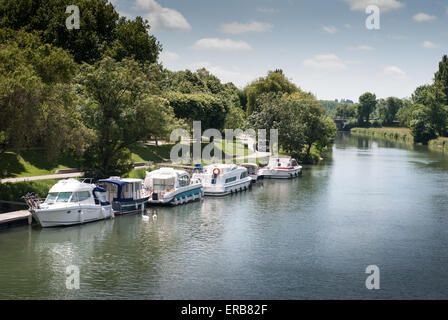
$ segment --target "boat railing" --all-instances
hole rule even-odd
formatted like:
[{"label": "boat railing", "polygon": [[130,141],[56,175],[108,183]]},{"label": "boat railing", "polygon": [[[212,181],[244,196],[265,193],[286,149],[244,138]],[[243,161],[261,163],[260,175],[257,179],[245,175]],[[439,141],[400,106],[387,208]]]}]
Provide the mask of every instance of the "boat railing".
[{"label": "boat railing", "polygon": [[93,178],[81,178],[77,180],[80,181],[81,183],[94,184],[92,183],[96,180]]},{"label": "boat railing", "polygon": [[27,193],[26,195],[21,197],[25,202],[28,206],[30,210],[40,209],[40,204],[44,202],[45,200],[46,199],[37,198],[35,194],[31,193]]}]

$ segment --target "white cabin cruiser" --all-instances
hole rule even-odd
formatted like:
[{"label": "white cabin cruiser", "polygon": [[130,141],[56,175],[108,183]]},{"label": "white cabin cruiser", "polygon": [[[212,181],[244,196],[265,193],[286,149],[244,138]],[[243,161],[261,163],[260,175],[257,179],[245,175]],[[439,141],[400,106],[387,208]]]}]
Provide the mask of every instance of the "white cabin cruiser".
[{"label": "white cabin cruiser", "polygon": [[59,180],[50,190],[44,202],[37,201],[34,197],[25,197],[32,215],[37,222],[43,227],[51,227],[81,224],[114,217],[114,215],[111,204],[106,200],[106,190],[93,184],[85,183],[75,179]]},{"label": "white cabin cruiser", "polygon": [[178,170],[171,168],[163,168],[150,172],[146,172],[146,176],[144,184],[150,194],[148,202],[151,204],[168,204],[177,205],[201,199],[203,196],[203,191],[202,184],[197,181],[191,180],[187,172],[182,170]]},{"label": "white cabin cruiser", "polygon": [[246,168],[237,166],[234,164],[215,164],[206,166],[203,168],[197,168],[198,172],[193,174],[192,180],[198,181],[202,183],[205,196],[223,196],[240,191],[247,190],[251,185],[252,179],[248,176],[248,172]]},{"label": "white cabin cruiser", "polygon": [[299,165],[295,159],[288,157],[271,157],[267,166],[259,170],[258,174],[260,178],[283,179],[287,179],[296,177],[300,175],[302,171],[302,166]]},{"label": "white cabin cruiser", "polygon": [[258,177],[259,168],[257,164],[253,163],[242,163],[244,164],[240,164],[240,166],[245,168],[248,170],[248,174],[252,179],[252,183],[254,183],[257,181]]}]

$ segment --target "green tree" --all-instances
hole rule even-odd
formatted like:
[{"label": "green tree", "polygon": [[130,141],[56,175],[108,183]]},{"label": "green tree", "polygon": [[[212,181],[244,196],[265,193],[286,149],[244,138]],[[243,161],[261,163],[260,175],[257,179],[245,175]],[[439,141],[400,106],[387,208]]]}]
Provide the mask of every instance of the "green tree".
[{"label": "green tree", "polygon": [[348,118],[352,118],[356,116],[356,106],[353,104],[343,103],[337,104],[335,112],[336,117]]},{"label": "green tree", "polygon": [[435,74],[435,81],[437,84],[438,82],[441,87],[445,95],[445,99],[443,102],[444,105],[448,105],[448,56],[444,55],[439,63],[439,69]]},{"label": "green tree", "polygon": [[257,100],[260,95],[266,93],[286,93],[290,94],[296,92],[300,90],[297,86],[292,83],[286,78],[281,70],[275,71],[269,71],[267,76],[264,79],[263,77],[253,82],[245,88],[245,91],[247,99],[247,114],[249,115],[258,109]]},{"label": "green tree", "polygon": [[383,120],[383,124],[386,125],[392,125],[396,118],[397,113],[399,109],[403,106],[403,103],[401,99],[393,97],[390,97],[385,100],[381,98],[378,102],[378,111],[380,116]]},{"label": "green tree", "polygon": [[436,138],[436,130],[431,121],[431,115],[432,111],[429,107],[419,104],[415,105],[411,114],[410,127],[411,133],[414,137],[414,141],[418,143],[419,142],[425,144],[427,144],[429,140]]},{"label": "green tree", "polygon": [[412,96],[412,98],[415,104],[421,104],[428,107],[430,110],[430,119],[429,117],[430,124],[436,131],[440,136],[446,135],[447,131],[447,126],[448,106],[444,105],[444,102],[446,99],[441,83],[437,82],[432,85],[421,86],[417,88]]},{"label": "green tree", "polygon": [[253,112],[249,119],[256,129],[279,129],[279,143],[283,150],[300,159],[306,162],[312,162],[311,149],[315,145],[320,152],[333,143],[336,132],[336,127],[333,121],[325,115],[325,111],[320,103],[314,99],[306,98],[298,98],[296,94],[286,95],[279,93],[268,93],[260,96],[258,102],[258,111]]},{"label": "green tree", "polygon": [[358,105],[357,106],[357,111],[358,123],[360,124],[364,124],[368,123],[370,116],[371,113],[375,110],[377,102],[376,99],[376,95],[369,92],[367,92],[360,96]]},{"label": "green tree", "polygon": [[70,54],[60,48],[56,48],[48,44],[42,44],[38,36],[21,31],[0,29],[0,137],[1,150],[38,146],[47,148],[45,154],[52,158],[61,152],[72,150],[83,150],[90,134],[82,123],[73,101],[74,96],[72,80],[75,74],[76,67]]},{"label": "green tree", "polygon": [[[105,0],[1,0],[0,5],[0,28],[9,28],[17,30],[23,29],[27,31],[38,31],[41,36],[43,42],[65,49],[70,52],[78,63],[83,62],[92,63],[99,60],[105,53],[117,59],[130,58],[132,57],[142,62],[154,63],[157,59],[160,49],[160,45],[154,37],[148,34],[149,27],[146,21],[139,17],[132,21],[123,18],[119,20],[119,15],[112,4]],[[66,26],[66,19],[70,16],[65,12],[68,5],[77,5],[80,10],[80,30],[68,30]]]},{"label": "green tree", "polygon": [[411,114],[414,106],[411,101],[407,99],[403,99],[402,102],[402,107],[398,110],[397,114],[397,118],[401,127],[408,127],[410,126]]},{"label": "green tree", "polygon": [[151,69],[146,65],[142,67],[137,61],[126,59],[118,62],[110,58],[105,58],[91,66],[85,64],[78,80],[79,84],[79,102],[83,118],[87,127],[95,132],[95,140],[85,152],[83,158],[83,166],[87,172],[96,178],[122,174],[129,171],[131,167],[131,155],[129,148],[141,141],[151,136],[161,136],[175,121],[173,112],[167,101],[154,95],[154,87],[149,85]]}]

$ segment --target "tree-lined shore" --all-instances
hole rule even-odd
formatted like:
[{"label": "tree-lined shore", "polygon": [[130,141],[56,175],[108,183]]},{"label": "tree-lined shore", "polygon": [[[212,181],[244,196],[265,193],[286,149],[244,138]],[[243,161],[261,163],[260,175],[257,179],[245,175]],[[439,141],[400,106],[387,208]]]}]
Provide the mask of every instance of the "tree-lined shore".
[{"label": "tree-lined shore", "polygon": [[[120,16],[112,4],[105,0],[4,0],[0,5],[0,159],[14,152],[19,155],[29,149],[40,148],[44,150],[41,155],[57,163],[59,159],[70,157],[79,169],[94,177],[126,174],[132,169],[133,149],[148,139],[168,140],[170,132],[176,128],[190,129],[193,121],[201,121],[203,129],[279,129],[279,144],[282,151],[290,154],[307,163],[311,163],[333,143],[336,127],[312,94],[303,91],[286,77],[282,70],[269,71],[266,76],[255,80],[244,88],[238,88],[232,83],[223,83],[206,69],[178,71],[167,70],[158,60],[163,46],[151,32],[151,22],[140,18],[130,19]],[[78,5],[81,13],[79,30],[67,30],[65,23],[68,16],[65,12],[68,5]]]}]

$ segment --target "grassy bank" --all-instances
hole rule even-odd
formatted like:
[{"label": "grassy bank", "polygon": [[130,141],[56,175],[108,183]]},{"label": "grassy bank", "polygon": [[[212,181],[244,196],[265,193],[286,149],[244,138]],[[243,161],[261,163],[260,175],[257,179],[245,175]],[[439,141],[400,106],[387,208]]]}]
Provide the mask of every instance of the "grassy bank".
[{"label": "grassy bank", "polygon": [[28,181],[24,182],[8,183],[4,183],[0,184],[0,198],[1,200],[22,202],[21,197],[30,192],[34,193],[38,198],[44,198],[47,196],[49,189],[58,181],[55,179],[49,179],[51,180]]},{"label": "grassy bank", "polygon": [[[16,152],[10,151],[0,154],[0,177],[5,178],[24,177],[45,175],[54,174],[57,170],[80,167],[74,158],[67,155],[54,159],[48,159],[44,150],[31,150],[29,151]],[[159,146],[151,145],[139,145],[131,148],[131,162],[136,163],[149,162],[153,163],[169,161],[171,150],[174,144],[164,144]],[[233,144],[233,153],[238,156],[247,155],[253,153],[247,147],[243,147],[242,144]],[[216,140],[216,144],[218,149],[222,150],[223,155],[232,148],[232,144],[226,144],[224,141]],[[203,149],[209,143],[202,143]]]},{"label": "grassy bank", "polygon": [[397,141],[408,144],[414,144],[413,136],[408,128],[352,128],[350,132],[354,135],[368,136],[378,138],[389,139],[387,140]]},{"label": "grassy bank", "polygon": [[[377,138],[383,138],[389,140],[396,141],[408,144],[414,144],[413,138],[408,128],[355,128],[351,129],[351,134],[356,135],[369,136]],[[432,151],[440,152],[444,153],[448,153],[448,138],[444,137],[439,137],[439,138],[428,141],[428,149]]]}]

